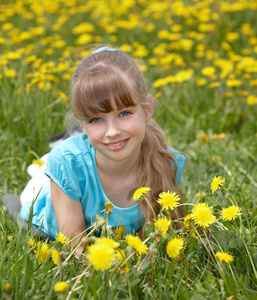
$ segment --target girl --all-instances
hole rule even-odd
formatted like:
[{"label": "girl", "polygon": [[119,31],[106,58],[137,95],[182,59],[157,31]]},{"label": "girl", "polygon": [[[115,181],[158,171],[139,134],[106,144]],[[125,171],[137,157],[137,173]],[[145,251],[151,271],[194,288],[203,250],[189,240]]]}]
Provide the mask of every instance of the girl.
[{"label": "girl", "polygon": [[[42,228],[53,239],[60,230],[68,237],[80,235],[86,235],[86,230],[96,219],[97,214],[104,218],[105,203],[110,199],[113,205],[112,215],[108,217],[108,224],[113,227],[124,225],[127,233],[134,233],[140,231],[145,220],[150,220],[154,217],[152,211],[145,201],[135,203],[132,199],[134,191],[140,187],[151,187],[148,199],[157,215],[160,207],[156,200],[160,192],[169,190],[177,193],[182,199],[182,195],[178,185],[180,181],[186,158],[177,151],[166,145],[163,132],[152,119],[154,108],[152,97],[148,93],[142,74],[134,61],[121,50],[105,47],[98,49],[81,61],[74,74],[72,85],[71,103],[73,112],[80,124],[83,132],[67,139],[56,145],[51,151],[46,164],[45,174],[50,178],[50,183],[46,184],[33,205],[33,224]],[[20,215],[24,219],[28,219],[31,203],[23,204]],[[183,216],[184,210],[180,207],[175,210],[172,217],[175,219]],[[83,251],[82,245],[77,251]]]}]

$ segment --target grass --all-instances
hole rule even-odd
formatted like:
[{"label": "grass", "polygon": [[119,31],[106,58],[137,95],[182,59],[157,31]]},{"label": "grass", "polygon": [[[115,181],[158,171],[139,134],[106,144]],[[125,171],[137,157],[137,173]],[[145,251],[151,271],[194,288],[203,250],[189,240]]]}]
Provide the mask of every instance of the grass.
[{"label": "grass", "polygon": [[[41,245],[35,237],[35,245],[27,244],[33,234],[24,232],[21,224],[15,222],[7,215],[5,206],[0,206],[0,298],[7,299],[103,299],[228,299],[256,299],[257,280],[256,276],[257,262],[256,236],[257,218],[256,202],[257,172],[256,164],[257,134],[256,116],[257,112],[257,74],[256,1],[142,1],[105,1],[42,1],[2,1],[0,12],[0,95],[0,152],[0,197],[7,193],[19,195],[29,178],[26,168],[36,159],[49,151],[49,142],[52,135],[70,126],[66,119],[69,105],[65,95],[69,98],[70,77],[80,56],[87,52],[91,44],[110,44],[121,48],[137,60],[143,71],[152,93],[160,104],[156,106],[155,118],[163,127],[169,143],[188,157],[181,184],[186,202],[193,204],[206,202],[218,220],[204,231],[193,222],[197,239],[185,228],[177,230],[170,227],[165,238],[156,238],[154,224],[149,224],[146,231],[148,254],[140,256],[123,240],[118,240],[123,250],[130,270],[126,273],[117,260],[108,271],[96,271],[88,263],[86,255],[78,260],[72,255],[69,247],[57,242],[45,242],[48,248],[60,251],[61,260],[56,266],[50,254],[39,263]],[[176,236],[182,236],[186,242],[186,246],[175,260],[166,254],[166,244]],[[240,208],[242,214],[233,221],[225,221],[220,216],[221,210],[231,205],[231,201]],[[214,176],[225,178],[224,186],[212,195],[210,187]],[[221,250],[234,256],[234,261],[230,263],[220,262],[214,254]],[[64,292],[55,292],[54,285],[63,281],[69,284]],[[195,206],[187,205],[188,214]],[[107,235],[115,240],[113,231]]]}]

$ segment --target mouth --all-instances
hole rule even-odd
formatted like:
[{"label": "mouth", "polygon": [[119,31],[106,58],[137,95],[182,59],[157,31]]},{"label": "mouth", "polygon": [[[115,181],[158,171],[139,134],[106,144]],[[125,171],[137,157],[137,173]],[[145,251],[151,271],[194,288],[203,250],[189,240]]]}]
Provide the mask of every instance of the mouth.
[{"label": "mouth", "polygon": [[126,145],[129,140],[129,138],[125,139],[124,140],[110,143],[105,143],[105,146],[110,149],[113,150],[118,150],[122,148],[122,147]]}]

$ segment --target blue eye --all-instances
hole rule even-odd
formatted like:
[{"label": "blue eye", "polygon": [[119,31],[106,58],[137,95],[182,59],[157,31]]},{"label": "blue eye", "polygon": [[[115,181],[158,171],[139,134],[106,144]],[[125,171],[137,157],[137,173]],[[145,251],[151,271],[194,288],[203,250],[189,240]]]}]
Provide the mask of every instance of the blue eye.
[{"label": "blue eye", "polygon": [[129,116],[127,115],[132,114],[128,111],[125,111],[120,114],[123,118],[123,116]]},{"label": "blue eye", "polygon": [[89,122],[92,123],[97,123],[102,121],[102,119],[100,118],[96,118],[98,117],[94,118]]}]

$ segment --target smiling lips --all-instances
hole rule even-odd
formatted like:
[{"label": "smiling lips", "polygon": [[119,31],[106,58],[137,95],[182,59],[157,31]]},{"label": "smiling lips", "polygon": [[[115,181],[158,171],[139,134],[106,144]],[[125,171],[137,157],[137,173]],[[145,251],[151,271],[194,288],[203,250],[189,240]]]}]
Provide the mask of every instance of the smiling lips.
[{"label": "smiling lips", "polygon": [[127,144],[129,140],[129,138],[128,138],[126,139],[125,139],[121,141],[114,143],[105,143],[104,145],[109,149],[113,151],[117,151],[122,149]]}]

